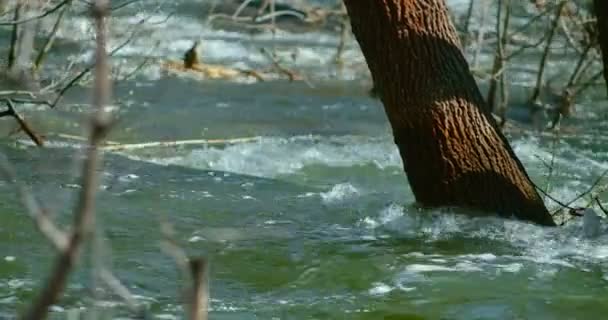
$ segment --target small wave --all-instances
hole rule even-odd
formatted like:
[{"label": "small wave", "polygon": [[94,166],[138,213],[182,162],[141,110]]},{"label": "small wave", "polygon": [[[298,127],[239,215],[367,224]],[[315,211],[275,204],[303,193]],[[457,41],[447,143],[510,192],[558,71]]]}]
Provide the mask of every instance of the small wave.
[{"label": "small wave", "polygon": [[401,167],[401,161],[394,145],[387,139],[347,136],[339,137],[299,136],[290,138],[266,137],[253,142],[231,145],[221,149],[215,148],[195,149],[184,155],[167,158],[152,158],[144,159],[136,157],[131,158],[167,165],[171,164],[202,169],[225,171],[256,176],[273,178],[282,175],[294,174],[307,166],[318,165],[333,167],[347,167],[371,164],[382,170],[388,167]]},{"label": "small wave", "polygon": [[443,254],[430,254],[419,252],[412,252],[403,256],[405,260],[395,266],[402,266],[407,274],[423,274],[431,272],[456,272],[517,273],[527,268],[532,268],[541,274],[560,268],[584,270],[591,264],[603,263],[608,256],[608,224],[605,219],[600,221],[599,236],[591,239],[585,235],[582,219],[571,222],[561,228],[546,228],[522,221],[508,220],[496,217],[472,217],[460,214],[458,210],[446,209],[439,209],[419,211],[395,204],[391,204],[378,211],[378,215],[363,217],[357,226],[372,233],[373,237],[368,234],[359,235],[368,241],[384,241],[387,235],[393,238],[405,238],[432,245],[446,240],[467,242],[480,240],[487,244],[486,248],[475,245],[476,249],[484,248],[486,252],[462,252],[457,255]]},{"label": "small wave", "polygon": [[388,293],[392,291],[393,289],[392,287],[384,283],[380,282],[372,283],[373,287],[369,289],[369,294],[372,295],[383,295]]},{"label": "small wave", "polygon": [[330,191],[320,193],[321,199],[324,204],[330,204],[340,202],[351,199],[359,194],[359,190],[349,183],[342,183],[333,186]]}]

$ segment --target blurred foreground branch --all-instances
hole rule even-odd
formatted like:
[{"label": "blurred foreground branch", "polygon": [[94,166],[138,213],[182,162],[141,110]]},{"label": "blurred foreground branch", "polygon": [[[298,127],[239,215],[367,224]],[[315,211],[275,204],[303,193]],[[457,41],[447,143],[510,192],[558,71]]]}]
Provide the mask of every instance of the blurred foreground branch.
[{"label": "blurred foreground branch", "polygon": [[44,287],[30,308],[22,318],[34,320],[46,318],[50,306],[58,301],[63,293],[67,282],[68,276],[77,262],[81,249],[86,241],[94,231],[95,225],[95,199],[98,182],[97,168],[100,161],[98,146],[105,136],[110,126],[109,116],[105,112],[104,107],[108,102],[110,93],[109,70],[108,58],[106,52],[107,30],[107,18],[109,14],[109,5],[108,0],[97,0],[93,8],[92,14],[95,20],[97,41],[95,69],[95,86],[93,103],[96,109],[90,124],[89,144],[85,161],[82,168],[81,181],[82,186],[74,213],[73,227],[68,236],[67,244],[59,248],[59,252],[52,270],[51,274]]},{"label": "blurred foreground branch", "polygon": [[163,236],[163,240],[161,243],[161,249],[169,256],[173,258],[182,276],[184,276],[192,284],[183,289],[182,295],[184,296],[184,309],[187,313],[190,320],[207,320],[208,315],[209,299],[208,266],[207,259],[200,257],[190,258],[175,239],[175,232],[170,224],[166,221],[161,221],[161,232]]}]

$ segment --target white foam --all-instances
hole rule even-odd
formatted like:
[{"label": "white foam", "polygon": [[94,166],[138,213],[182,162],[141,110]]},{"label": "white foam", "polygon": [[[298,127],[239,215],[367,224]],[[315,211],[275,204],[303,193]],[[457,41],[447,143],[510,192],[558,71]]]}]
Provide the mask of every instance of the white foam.
[{"label": "white foam", "polygon": [[421,264],[412,264],[407,266],[405,269],[408,272],[419,273],[434,272],[443,271],[441,272],[459,271],[457,268],[449,267],[441,265]]},{"label": "white foam", "polygon": [[192,243],[201,241],[206,240],[202,237],[198,236],[192,236],[192,237],[188,239],[188,242]]},{"label": "white foam", "polygon": [[317,193],[311,192],[305,192],[307,193],[297,195],[297,198],[309,198],[317,195]]},{"label": "white foam", "polygon": [[481,254],[471,254],[463,255],[462,257],[475,260],[489,261],[493,261],[497,259],[496,255],[495,255],[491,253],[483,253]]},{"label": "white foam", "polygon": [[340,183],[342,184],[337,184],[332,187],[330,191],[320,193],[321,198],[323,203],[330,204],[340,202],[351,199],[359,194],[359,190],[349,183]]},{"label": "white foam", "polygon": [[49,308],[51,312],[65,312],[65,308],[62,307],[57,305],[51,305]]},{"label": "white foam", "polygon": [[118,180],[122,182],[128,182],[134,180],[139,179],[139,176],[135,174],[127,174],[119,177]]},{"label": "white foam", "polygon": [[31,283],[28,281],[20,279],[12,279],[7,282],[8,287],[9,287],[12,289],[17,289],[25,287],[26,285],[30,285]]},{"label": "white foam", "polygon": [[195,149],[182,156],[163,158],[142,158],[135,156],[130,157],[136,160],[144,160],[165,165],[173,164],[201,169],[206,169],[231,172],[271,178],[276,176],[295,173],[307,166],[318,164],[333,167],[348,167],[358,165],[372,164],[381,169],[389,167],[401,167],[401,162],[395,146],[388,138],[370,138],[353,136],[331,137],[305,136],[297,136],[292,138],[262,137],[257,141],[227,146],[223,148],[213,148]]},{"label": "white foam", "polygon": [[372,284],[373,287],[369,289],[368,293],[375,296],[379,295],[383,295],[392,291],[394,289],[393,288],[386,284],[381,282],[376,282]]},{"label": "white foam", "polygon": [[512,273],[516,273],[520,272],[523,267],[523,264],[521,263],[512,263],[510,264],[502,265],[498,265],[499,268],[500,266],[501,271],[506,272]]},{"label": "white foam", "polygon": [[593,209],[589,208],[584,211],[583,222],[583,233],[585,237],[590,238],[594,238],[598,237],[600,233],[601,219]]},{"label": "white foam", "polygon": [[0,304],[4,304],[13,305],[19,301],[19,299],[15,296],[6,296],[8,297],[4,297],[0,298]]},{"label": "white foam", "polygon": [[[120,65],[122,74],[128,74],[141,63],[141,57],[152,57],[162,59],[181,59],[184,52],[190,48],[195,40],[202,40],[200,54],[204,61],[242,68],[253,68],[270,65],[268,58],[260,52],[259,48],[268,46],[271,41],[282,64],[290,68],[316,70],[315,78],[336,77],[327,71],[333,68],[319,68],[319,66],[329,66],[334,64],[333,60],[339,40],[337,33],[311,32],[296,34],[279,30],[275,35],[268,31],[253,35],[245,31],[239,32],[216,30],[208,26],[196,17],[169,15],[170,10],[153,11],[143,8],[134,15],[112,16],[111,31],[112,37],[108,40],[111,49],[121,46],[120,50],[114,54],[113,61],[115,66]],[[82,51],[74,55],[69,59],[83,64],[92,61],[94,53],[94,31],[91,20],[86,16],[69,16],[64,19],[64,23],[57,33],[57,38],[80,44]],[[339,76],[346,78],[355,78],[356,74],[366,70],[363,57],[354,39],[350,37],[342,57],[348,67]],[[157,65],[153,64],[141,69],[139,74],[152,79],[158,79],[161,74]],[[360,71],[350,67],[352,65],[362,66]],[[135,29],[139,32],[138,36],[130,37]],[[291,55],[296,51],[296,60],[292,62]]]},{"label": "white foam", "polygon": [[[402,206],[393,203],[381,210],[378,217],[371,217],[367,216],[360,220],[360,224],[369,229],[374,229],[380,226],[383,226],[391,224],[398,224],[394,225],[394,229],[400,229],[401,227],[396,221],[400,218],[404,216],[404,210]],[[406,228],[410,228],[407,225]]]},{"label": "white foam", "polygon": [[[487,239],[517,248],[520,254],[514,255],[499,255],[495,252],[473,253],[457,255],[428,254],[414,251],[405,255],[410,263],[398,277],[402,278],[412,274],[425,274],[431,272],[487,272],[491,274],[503,272],[518,273],[530,265],[541,277],[562,268],[581,270],[587,269],[589,263],[600,263],[608,257],[608,247],[607,220],[601,219],[598,223],[601,231],[597,238],[589,239],[584,237],[582,219],[574,221],[563,227],[557,228],[547,228],[520,221],[502,219],[497,217],[471,217],[450,213],[450,210],[426,210],[420,213],[392,203],[380,211],[377,216],[368,216],[361,219],[358,224],[359,227],[373,231],[376,239],[381,239],[379,232],[387,231],[394,232],[400,237],[406,236],[431,242],[457,237]],[[370,237],[370,241],[375,241]]]}]

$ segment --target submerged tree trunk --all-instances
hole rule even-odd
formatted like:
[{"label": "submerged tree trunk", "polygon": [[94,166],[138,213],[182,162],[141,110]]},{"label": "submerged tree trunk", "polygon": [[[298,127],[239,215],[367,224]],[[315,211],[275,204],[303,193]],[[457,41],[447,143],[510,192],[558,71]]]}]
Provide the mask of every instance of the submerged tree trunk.
[{"label": "submerged tree trunk", "polygon": [[597,21],[597,26],[599,35],[599,39],[600,47],[602,52],[604,72],[604,78],[608,89],[608,0],[594,0],[594,10],[596,15]]},{"label": "submerged tree trunk", "polygon": [[368,64],[393,130],[394,138],[400,152],[408,179],[417,201],[426,206],[461,206],[499,213],[504,216],[511,216],[545,225],[555,225],[542,200],[496,123],[484,101],[461,51],[458,37],[450,20],[444,0],[345,0],[353,30]]}]

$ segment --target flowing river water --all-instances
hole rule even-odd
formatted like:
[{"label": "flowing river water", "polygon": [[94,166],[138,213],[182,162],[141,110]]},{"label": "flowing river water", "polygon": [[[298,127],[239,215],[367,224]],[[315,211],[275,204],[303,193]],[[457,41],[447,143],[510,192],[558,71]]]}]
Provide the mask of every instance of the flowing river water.
[{"label": "flowing river water", "polygon": [[[585,238],[579,220],[555,229],[491,217],[472,217],[453,209],[420,210],[416,208],[381,104],[367,95],[370,84],[362,56],[352,41],[345,52],[346,70],[340,73],[331,65],[337,40],[334,34],[319,32],[301,34],[279,33],[274,41],[269,33],[255,35],[210,29],[191,11],[202,3],[181,1],[155,14],[157,23],[143,29],[142,35],[119,52],[113,61],[128,73],[140,63],[140,55],[179,59],[195,38],[204,38],[203,57],[208,61],[233,66],[256,67],[267,63],[257,49],[274,45],[287,56],[296,48],[298,57],[291,65],[311,77],[311,83],[279,81],[259,83],[196,80],[191,77],[163,74],[156,64],[144,68],[139,76],[115,83],[114,100],[117,123],[108,139],[125,143],[203,139],[254,138],[235,144],[152,148],[105,153],[98,201],[99,243],[85,248],[84,258],[70,280],[65,296],[51,311],[51,319],[62,319],[95,309],[105,318],[132,318],[123,301],[102,284],[92,293],[91,267],[104,266],[111,269],[155,319],[175,319],[183,317],[179,289],[182,278],[172,259],[160,250],[160,221],[170,221],[183,248],[191,255],[208,257],[210,264],[211,319],[603,319],[608,312],[608,231],[603,221],[599,238]],[[607,109],[600,86],[579,101],[574,117],[564,122],[565,131],[558,136],[529,129],[507,131],[511,143],[534,181],[548,189],[553,196],[566,202],[589,188],[608,166]],[[19,179],[61,223],[69,223],[78,190],[79,165],[84,154],[75,141],[58,139],[56,132],[84,136],[91,89],[86,87],[72,91],[57,110],[49,111],[41,106],[25,106],[27,117],[50,140],[44,150],[4,138],[0,150],[12,162]],[[34,298],[47,277],[55,252],[35,228],[10,181],[0,180],[0,318],[11,318]],[[61,56],[50,56],[49,68],[64,69],[66,60],[91,59],[93,44],[71,45],[90,36],[87,16],[71,16],[59,36]],[[140,17],[128,10],[113,19],[114,46],[120,44]],[[513,82],[523,87],[532,85],[533,75],[520,74]],[[549,66],[554,74],[572,62],[556,58]],[[461,13],[465,2],[450,1],[451,7]],[[513,100],[525,100],[524,93],[514,93]],[[551,178],[545,163],[553,163]],[[177,14],[164,22],[171,9]],[[3,121],[3,131],[11,126],[9,121]],[[588,197],[574,203],[585,206]],[[551,210],[557,205],[546,199]]]}]

